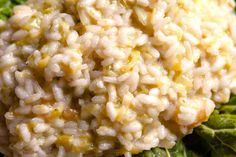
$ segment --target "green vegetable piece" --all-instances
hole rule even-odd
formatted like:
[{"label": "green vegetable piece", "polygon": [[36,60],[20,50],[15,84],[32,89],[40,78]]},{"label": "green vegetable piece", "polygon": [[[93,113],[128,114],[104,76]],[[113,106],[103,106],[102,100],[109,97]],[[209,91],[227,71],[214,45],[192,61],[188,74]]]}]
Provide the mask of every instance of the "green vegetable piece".
[{"label": "green vegetable piece", "polygon": [[148,151],[145,151],[135,156],[136,157],[188,157],[187,154],[186,149],[184,145],[181,141],[178,141],[176,145],[171,149],[167,149],[157,148],[159,147],[155,148],[154,148]]},{"label": "green vegetable piece", "polygon": [[186,149],[185,148],[184,144],[180,141],[178,141],[176,145],[171,149],[169,149],[170,155],[172,157],[187,157]]},{"label": "green vegetable piece", "polygon": [[221,107],[220,111],[223,113],[232,114],[236,114],[236,105],[225,105]]},{"label": "green vegetable piece", "polygon": [[18,4],[22,4],[27,0],[10,0],[12,1],[12,3]]},{"label": "green vegetable piece", "polygon": [[11,12],[11,8],[7,7],[3,8],[0,9],[1,14],[5,15],[6,16],[10,16]]},{"label": "green vegetable piece", "polygon": [[187,150],[187,157],[200,157],[200,155],[199,155],[193,151],[191,150]]},{"label": "green vegetable piece", "polygon": [[231,105],[236,105],[236,96],[234,95],[232,95],[228,103],[226,104]]},{"label": "green vegetable piece", "polygon": [[215,147],[214,151],[211,152],[211,157],[235,157],[236,156],[235,152],[231,151],[229,148],[222,146],[218,146],[220,147]]},{"label": "green vegetable piece", "polygon": [[0,19],[5,20],[8,18],[4,15],[0,13]]},{"label": "green vegetable piece", "polygon": [[4,6],[5,4],[9,2],[9,0],[0,0],[0,7]]},{"label": "green vegetable piece", "polygon": [[162,157],[160,156],[166,157],[167,156],[166,151],[166,150],[159,148],[154,148],[153,151],[153,155],[154,153],[155,157]]},{"label": "green vegetable piece", "polygon": [[223,129],[236,128],[236,115],[226,114],[213,114],[205,124],[207,126],[208,126],[213,129]]},{"label": "green vegetable piece", "polygon": [[214,130],[213,130],[207,126],[203,125],[202,125],[197,128],[196,129],[197,134],[203,138],[207,141],[209,142],[210,141],[214,138],[215,134]]},{"label": "green vegetable piece", "polygon": [[145,151],[144,151],[141,153],[137,155],[134,156],[137,157],[168,157],[165,150],[160,148],[153,148],[153,149]]},{"label": "green vegetable piece", "polygon": [[225,129],[217,130],[215,131],[215,135],[216,139],[220,141],[222,145],[223,145],[229,148],[235,152],[236,153],[236,128],[234,129]]},{"label": "green vegetable piece", "polygon": [[18,5],[23,3],[27,0],[0,0],[0,19],[5,20],[9,17],[10,17],[12,12],[12,8],[16,5]]}]

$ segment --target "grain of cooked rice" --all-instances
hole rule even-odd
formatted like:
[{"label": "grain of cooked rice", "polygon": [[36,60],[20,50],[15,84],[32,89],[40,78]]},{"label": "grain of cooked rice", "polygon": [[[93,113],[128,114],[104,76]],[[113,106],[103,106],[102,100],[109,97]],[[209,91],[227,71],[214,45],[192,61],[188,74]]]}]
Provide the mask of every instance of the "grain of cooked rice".
[{"label": "grain of cooked rice", "polygon": [[235,4],[234,0],[175,0],[161,0],[157,1],[145,0],[28,0],[25,4],[14,7],[13,14],[8,21],[0,21],[0,114],[0,151],[8,157],[57,157],[94,156],[94,153],[103,156],[125,155],[125,157],[129,157],[144,150],[148,150],[155,146],[169,148],[173,146],[178,138],[190,133],[194,127],[207,120],[213,110],[216,103],[224,103],[228,101],[231,92],[236,94],[236,46],[236,17],[233,12]]},{"label": "grain of cooked rice", "polygon": [[23,123],[24,124],[20,124],[18,128],[19,130],[19,132],[23,141],[26,142],[30,142],[31,136],[31,134],[29,130],[27,125]]}]

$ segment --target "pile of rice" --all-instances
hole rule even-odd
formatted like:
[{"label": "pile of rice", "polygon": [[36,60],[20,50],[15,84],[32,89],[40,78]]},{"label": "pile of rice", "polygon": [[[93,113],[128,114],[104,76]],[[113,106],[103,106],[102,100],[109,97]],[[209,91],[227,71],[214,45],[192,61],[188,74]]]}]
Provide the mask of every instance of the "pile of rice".
[{"label": "pile of rice", "polygon": [[127,157],[153,147],[161,147],[170,148],[175,145],[176,140],[187,134],[191,133],[192,129],[208,119],[216,104],[227,102],[231,92],[236,93],[236,19],[233,0],[29,0],[26,4],[15,7],[12,17],[7,21],[0,21],[0,151],[10,157],[82,157],[107,156],[112,157],[124,154]]}]

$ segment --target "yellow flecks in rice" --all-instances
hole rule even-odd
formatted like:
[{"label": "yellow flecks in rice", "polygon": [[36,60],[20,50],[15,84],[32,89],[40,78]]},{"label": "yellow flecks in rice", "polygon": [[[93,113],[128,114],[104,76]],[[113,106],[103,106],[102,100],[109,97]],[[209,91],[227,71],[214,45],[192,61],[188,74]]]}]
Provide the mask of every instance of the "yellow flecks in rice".
[{"label": "yellow flecks in rice", "polygon": [[182,75],[178,77],[177,77],[175,81],[180,84],[181,84],[186,87],[187,90],[191,90],[193,86],[193,80],[192,80],[187,77],[183,75]]},{"label": "yellow flecks in rice", "polygon": [[56,109],[55,108],[52,112],[47,115],[46,120],[51,120],[59,117],[63,114],[62,113],[60,110]]},{"label": "yellow flecks in rice", "polygon": [[[88,141],[89,139],[89,137],[83,137],[79,139],[75,139],[71,136],[67,135],[60,135],[57,140],[56,143],[56,144],[60,146],[64,146],[64,148],[68,151],[70,151],[78,153],[91,150],[92,146],[90,146],[90,141]],[[76,141],[73,141],[73,140],[77,140],[79,142],[77,145]]]},{"label": "yellow flecks in rice", "polygon": [[50,57],[48,56],[44,57],[46,58],[41,59],[38,63],[38,68],[40,69],[44,69],[47,65],[49,61]]},{"label": "yellow flecks in rice", "polygon": [[67,145],[72,142],[72,137],[68,135],[62,135],[60,136],[59,136],[57,140],[57,144],[66,146]]},{"label": "yellow flecks in rice", "polygon": [[[236,18],[233,12],[235,4],[233,0],[160,0],[156,1],[148,0],[28,0],[26,4],[15,7],[11,18],[7,21],[0,21],[0,111],[3,112],[9,134],[5,137],[0,137],[0,150],[7,151],[15,157],[31,156],[38,157],[65,157],[76,156],[117,156],[127,154],[136,154],[142,151],[157,147],[171,148],[178,139],[191,132],[193,128],[206,121],[214,109],[216,103],[226,103],[229,99],[230,93],[236,94],[236,46]],[[1,141],[7,141],[10,147],[1,146]]]},{"label": "yellow flecks in rice", "polygon": [[73,120],[78,119],[78,112],[74,110],[70,109],[69,110],[65,110],[63,113],[63,115],[62,115],[64,119],[69,120]]},{"label": "yellow flecks in rice", "polygon": [[136,51],[131,52],[131,54],[128,58],[128,63],[127,63],[121,67],[120,71],[123,72],[127,72],[132,71],[135,65],[140,61],[140,56],[141,58],[140,53],[141,52],[134,50]]}]

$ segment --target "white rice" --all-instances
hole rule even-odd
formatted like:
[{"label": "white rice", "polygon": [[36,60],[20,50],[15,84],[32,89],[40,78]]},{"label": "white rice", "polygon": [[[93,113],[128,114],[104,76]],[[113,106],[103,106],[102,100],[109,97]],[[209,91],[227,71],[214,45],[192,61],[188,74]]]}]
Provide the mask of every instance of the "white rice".
[{"label": "white rice", "polygon": [[10,157],[61,157],[104,156],[115,156],[124,155],[128,157],[153,147],[161,147],[170,148],[175,145],[176,140],[184,135],[191,133],[192,129],[208,119],[216,104],[228,102],[231,93],[236,94],[236,17],[234,13],[234,0],[160,0],[156,1],[146,0],[28,0],[26,4],[15,7],[11,18],[7,21],[0,21],[0,152]]}]

